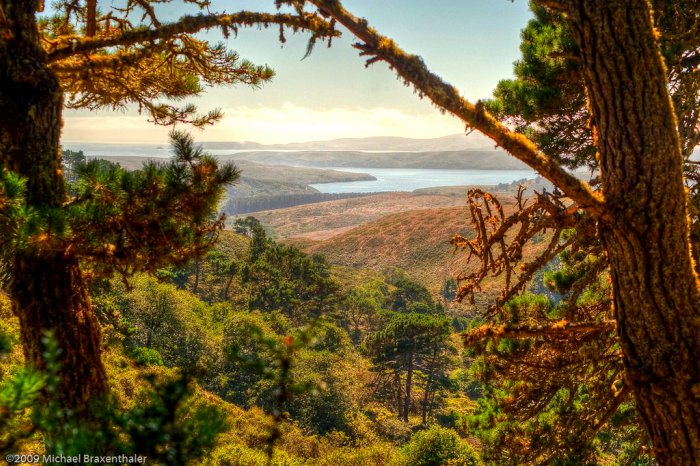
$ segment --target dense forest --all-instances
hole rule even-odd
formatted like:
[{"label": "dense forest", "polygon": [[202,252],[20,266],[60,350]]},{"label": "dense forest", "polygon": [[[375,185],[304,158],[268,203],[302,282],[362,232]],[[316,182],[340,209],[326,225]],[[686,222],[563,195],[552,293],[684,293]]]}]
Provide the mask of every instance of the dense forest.
[{"label": "dense forest", "polygon": [[[499,82],[492,99],[472,103],[415,57],[334,0],[276,0],[277,12],[222,12],[205,0],[183,2],[200,13],[166,23],[156,5],[170,0],[127,0],[118,8],[96,0],[54,2],[48,15],[46,1],[0,0],[0,355],[0,450],[11,463],[59,462],[177,464],[334,464],[416,465],[541,464],[700,465],[700,220],[699,165],[692,155],[700,140],[700,7],[696,1],[609,0],[533,0],[533,18],[522,32],[521,56],[512,78]],[[464,270],[431,291],[410,269],[347,267],[279,241],[252,216],[226,220],[221,210],[226,190],[241,180],[241,167],[207,154],[181,126],[201,127],[221,120],[220,109],[203,112],[182,100],[202,94],[207,85],[264,85],[274,73],[196,35],[199,31],[218,30],[227,38],[250,26],[278,28],[281,43],[289,31],[309,33],[308,49],[348,31],[368,65],[383,61],[420,96],[490,139],[552,184],[535,192],[519,186],[508,201],[478,186],[467,190],[464,225],[443,246],[467,257]],[[65,107],[89,109],[139,107],[155,124],[180,126],[170,133],[173,157],[132,170],[61,149],[62,112]],[[405,242],[395,230],[381,253],[400,259]],[[571,173],[583,167],[591,171],[590,180]]]}]

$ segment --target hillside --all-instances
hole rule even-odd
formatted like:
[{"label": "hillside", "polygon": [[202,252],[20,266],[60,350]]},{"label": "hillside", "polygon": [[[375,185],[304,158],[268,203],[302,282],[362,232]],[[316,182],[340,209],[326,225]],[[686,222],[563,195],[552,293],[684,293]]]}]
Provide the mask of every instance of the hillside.
[{"label": "hillside", "polygon": [[305,247],[305,252],[323,254],[331,263],[356,268],[366,268],[378,271],[394,267],[405,270],[410,276],[429,287],[433,292],[437,292],[446,279],[453,277],[466,266],[466,256],[462,254],[453,255],[450,240],[455,233],[468,234],[467,211],[466,207],[443,207],[403,212],[388,215],[322,241]]},{"label": "hillside", "polygon": [[[457,276],[460,272],[475,267],[477,263],[467,264],[467,254],[460,251],[454,254],[450,241],[454,234],[471,235],[471,227],[466,206],[434,208],[395,213],[367,223],[319,242],[299,242],[306,252],[324,255],[332,264],[359,269],[364,268],[378,272],[393,268],[403,269],[412,278],[425,285],[434,293],[439,293],[446,280]],[[487,306],[500,291],[502,284],[501,278],[485,280],[483,293],[477,296],[477,305]],[[528,247],[525,251],[525,260],[532,258],[546,245],[542,242]],[[514,206],[504,198],[506,213]]]},{"label": "hillside", "polygon": [[[255,212],[254,215],[275,238],[283,240],[293,239],[296,244],[309,244],[313,242],[326,240],[336,235],[347,232],[358,226],[374,221],[388,215],[415,210],[464,206],[466,193],[474,186],[448,186],[418,189],[412,192],[390,192],[370,194],[365,196],[298,206],[282,209]],[[494,186],[481,186],[481,188],[494,194],[503,202],[507,204],[511,202],[520,184],[527,186],[529,190],[552,189],[551,185],[541,178],[533,180],[522,181]]]},{"label": "hillside", "polygon": [[453,194],[395,193],[382,193],[348,199],[311,204],[270,211],[257,212],[253,215],[278,239],[294,239],[297,243],[301,239],[315,241],[321,241],[350,230],[356,227],[379,219],[387,215],[419,209],[464,205],[464,195],[466,188],[455,189]]},{"label": "hillside", "polygon": [[[236,164],[241,171],[241,178],[233,185],[228,187],[226,198],[222,204],[224,212],[228,214],[239,214],[332,200],[356,196],[356,194],[325,194],[308,185],[320,183],[361,181],[376,179],[370,175],[363,173],[351,173],[325,169],[271,165],[264,165],[244,160],[237,160]],[[167,159],[157,157],[125,156],[111,156],[89,157],[102,159],[115,163],[129,170],[139,170],[145,163],[151,161],[161,162]]]}]

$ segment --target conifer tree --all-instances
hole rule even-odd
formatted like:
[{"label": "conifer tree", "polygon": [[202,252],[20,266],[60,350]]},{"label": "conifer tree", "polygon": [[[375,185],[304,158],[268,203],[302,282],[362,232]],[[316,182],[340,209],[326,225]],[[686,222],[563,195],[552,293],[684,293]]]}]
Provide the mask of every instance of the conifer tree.
[{"label": "conifer tree", "polygon": [[[429,315],[412,312],[406,313],[391,313],[385,326],[378,331],[368,335],[364,343],[365,350],[371,357],[380,376],[388,380],[387,386],[389,386],[396,404],[398,417],[407,422],[412,408],[412,400],[418,371],[425,373],[430,380],[424,387],[428,396],[435,387],[431,385],[437,372],[444,368],[442,362],[449,358],[449,338],[451,331],[448,320],[443,316]],[[423,409],[424,423],[426,414],[427,400],[424,400]]]},{"label": "conifer tree", "polygon": [[199,113],[194,105],[175,106],[171,103],[202,93],[207,85],[243,83],[256,86],[271,78],[272,70],[245,61],[221,45],[211,44],[194,36],[199,30],[218,29],[228,36],[247,26],[279,27],[282,41],[285,29],[311,31],[309,51],[315,40],[335,36],[331,22],[299,8],[289,13],[260,13],[243,11],[231,14],[213,11],[208,0],[184,0],[180,3],[197,8],[201,14],[166,23],[159,15],[157,5],[176,2],[157,0],[127,0],[117,7],[108,2],[59,0],[49,16],[39,16],[46,3],[42,0],[0,0],[0,211],[2,226],[2,260],[15,313],[20,318],[22,341],[27,362],[40,370],[43,365],[41,341],[46,331],[52,331],[62,351],[60,359],[61,396],[64,404],[76,409],[108,389],[100,354],[100,331],[91,309],[88,282],[91,277],[118,273],[124,276],[172,264],[180,264],[202,253],[211,234],[223,225],[220,219],[211,220],[222,186],[236,178],[235,171],[202,154],[185,134],[174,134],[176,158],[167,165],[150,164],[134,175],[90,162],[84,169],[81,190],[75,197],[67,192],[61,167],[60,134],[63,108],[122,108],[133,103],[159,124],[189,123],[199,127],[220,119],[220,110]]}]

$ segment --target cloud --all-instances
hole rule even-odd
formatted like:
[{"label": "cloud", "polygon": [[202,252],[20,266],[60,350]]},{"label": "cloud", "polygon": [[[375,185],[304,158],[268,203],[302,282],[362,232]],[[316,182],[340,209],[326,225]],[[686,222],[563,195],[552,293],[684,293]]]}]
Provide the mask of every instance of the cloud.
[{"label": "cloud", "polygon": [[[224,109],[225,117],[221,122],[203,131],[194,130],[195,137],[202,141],[253,141],[263,143],[281,143],[331,139],[349,137],[388,136],[399,136],[417,138],[427,138],[438,137],[463,131],[463,125],[455,118],[441,114],[436,110],[430,113],[407,113],[396,109],[380,107],[373,108],[349,107],[332,108],[321,110],[286,103],[278,107],[261,107],[241,106]],[[63,141],[106,142],[166,142],[168,129],[149,124],[145,116],[109,115],[91,115],[84,112],[66,112],[63,136]]]}]

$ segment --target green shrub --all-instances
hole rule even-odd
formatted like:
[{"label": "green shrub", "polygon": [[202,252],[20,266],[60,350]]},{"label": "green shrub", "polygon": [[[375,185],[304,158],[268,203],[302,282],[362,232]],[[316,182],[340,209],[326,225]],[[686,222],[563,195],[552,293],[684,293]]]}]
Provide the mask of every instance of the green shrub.
[{"label": "green shrub", "polygon": [[340,465],[347,466],[386,466],[396,464],[397,449],[391,444],[382,442],[362,447],[357,447],[351,446],[339,448],[333,448],[321,455],[317,464],[320,466],[336,466]]},{"label": "green shrub", "polygon": [[413,466],[440,466],[444,465],[457,466],[475,466],[479,464],[477,456],[470,446],[452,430],[434,424],[428,429],[415,433],[409,442],[402,450],[403,464]]},{"label": "green shrub", "polygon": [[147,366],[160,366],[164,365],[163,360],[160,354],[157,350],[151,348],[143,347],[134,347],[130,353],[132,358],[138,365]]},{"label": "green shrub", "polygon": [[268,456],[263,449],[254,449],[241,444],[229,444],[221,446],[213,451],[211,455],[202,462],[203,466],[301,466],[305,463],[303,459],[296,458],[281,450],[275,449],[273,457],[271,462],[269,462]]}]

